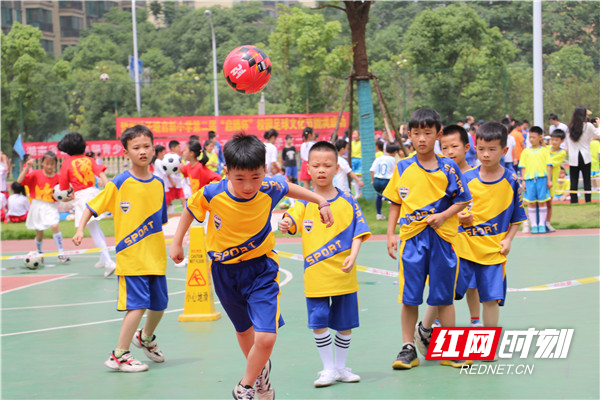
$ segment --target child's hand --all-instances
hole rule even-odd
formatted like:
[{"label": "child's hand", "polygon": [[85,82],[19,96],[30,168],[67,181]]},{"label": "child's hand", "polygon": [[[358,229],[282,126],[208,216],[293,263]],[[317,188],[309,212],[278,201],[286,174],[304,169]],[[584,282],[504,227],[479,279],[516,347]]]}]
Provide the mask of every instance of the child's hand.
[{"label": "child's hand", "polygon": [[462,211],[457,214],[458,215],[458,219],[460,224],[466,226],[471,226],[473,223],[473,214],[471,214],[466,212]]},{"label": "child's hand", "polygon": [[72,239],[73,243],[77,246],[79,246],[81,243],[84,235],[83,232],[78,230]]},{"label": "child's hand", "polygon": [[361,189],[364,185],[364,184],[362,180],[363,179],[358,178],[357,181],[358,181],[358,185]]},{"label": "child's hand", "polygon": [[334,221],[330,206],[326,205],[320,209],[320,218],[322,223],[326,224],[327,229],[333,225]]},{"label": "child's hand", "polygon": [[547,180],[547,188],[550,189],[553,185],[551,180]]},{"label": "child's hand", "polygon": [[351,256],[349,256],[344,260],[343,265],[344,266],[340,269],[344,272],[347,273],[351,272],[355,262],[355,258]]},{"label": "child's hand", "polygon": [[500,241],[500,246],[501,244],[502,248],[499,253],[505,256],[509,254],[511,247],[511,240],[507,240],[506,238]]},{"label": "child's hand", "polygon": [[286,216],[287,217],[285,217],[279,221],[278,226],[281,233],[288,233],[291,226],[292,222],[290,218]]},{"label": "child's hand", "polygon": [[434,213],[436,214],[429,215],[426,220],[427,224],[434,229],[438,229],[447,219],[447,217],[446,217],[440,213]]},{"label": "child's hand", "polygon": [[177,264],[181,263],[184,259],[184,254],[182,245],[173,243],[170,247],[169,250],[169,257]]},{"label": "child's hand", "polygon": [[396,236],[394,235],[388,235],[387,244],[387,248],[389,256],[396,261],[397,243]]}]

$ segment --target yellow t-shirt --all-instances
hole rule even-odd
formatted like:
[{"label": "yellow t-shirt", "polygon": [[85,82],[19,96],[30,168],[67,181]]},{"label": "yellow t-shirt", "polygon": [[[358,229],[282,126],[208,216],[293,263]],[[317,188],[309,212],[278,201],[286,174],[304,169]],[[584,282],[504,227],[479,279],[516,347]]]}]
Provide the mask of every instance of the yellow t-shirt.
[{"label": "yellow t-shirt", "polygon": [[600,172],[600,162],[599,158],[600,150],[600,141],[598,140],[592,140],[590,144],[591,164],[591,171],[594,172]]},{"label": "yellow t-shirt", "polygon": [[361,141],[352,141],[351,144],[351,154],[352,158],[356,158],[357,159],[362,158],[362,152]]},{"label": "yellow t-shirt", "polygon": [[551,152],[551,146],[548,146],[547,149],[549,153],[550,158],[550,162],[552,165],[552,186],[550,189],[550,193],[551,197],[554,197],[556,190],[560,168],[563,163],[565,159],[567,154],[565,150],[561,149],[556,152]]},{"label": "yellow t-shirt", "polygon": [[545,148],[540,147],[536,148],[527,148],[523,150],[519,163],[519,168],[524,168],[523,177],[526,180],[547,176],[547,166],[551,165],[549,151]]}]

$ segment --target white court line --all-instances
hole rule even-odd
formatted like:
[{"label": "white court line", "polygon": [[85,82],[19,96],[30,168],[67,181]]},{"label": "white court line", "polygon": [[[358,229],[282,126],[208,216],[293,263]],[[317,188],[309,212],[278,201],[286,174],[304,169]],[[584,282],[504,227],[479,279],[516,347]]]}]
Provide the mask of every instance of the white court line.
[{"label": "white court line", "polygon": [[73,274],[66,274],[66,275],[43,281],[34,283],[27,285],[21,286],[17,288],[11,289],[4,291],[1,292],[0,295],[4,295],[4,294],[27,288],[38,285],[42,284],[47,283],[61,279],[67,278],[78,274],[74,273],[71,273]]},{"label": "white court line", "polygon": [[[46,328],[35,330],[24,331],[11,333],[1,334],[0,337],[14,336],[35,333],[46,332],[65,329],[73,328],[96,325],[113,322],[122,321],[122,317],[114,319],[99,321],[70,325]],[[293,275],[290,271],[279,268],[286,276],[284,280],[280,284],[281,287],[288,283],[293,279]],[[166,314],[183,311],[183,307],[179,309],[165,311],[165,315]],[[215,301],[215,304],[220,304],[220,301]]]}]

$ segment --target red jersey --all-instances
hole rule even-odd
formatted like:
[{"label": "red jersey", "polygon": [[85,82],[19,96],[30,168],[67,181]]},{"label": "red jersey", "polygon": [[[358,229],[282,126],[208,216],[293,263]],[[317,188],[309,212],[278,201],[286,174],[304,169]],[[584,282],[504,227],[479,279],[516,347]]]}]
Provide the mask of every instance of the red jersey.
[{"label": "red jersey", "polygon": [[190,185],[193,193],[195,193],[210,182],[217,181],[221,180],[221,176],[207,168],[206,166],[199,162],[198,162],[192,167],[189,163],[182,166],[181,168],[182,176],[189,177],[190,181]]},{"label": "red jersey", "polygon": [[59,182],[59,175],[55,174],[52,178],[45,175],[42,169],[34,170],[27,173],[22,182],[22,186],[28,186],[31,199],[36,199],[48,202],[54,202],[53,193],[54,188]]},{"label": "red jersey", "polygon": [[69,156],[63,161],[59,175],[60,189],[65,190],[69,189],[69,183],[75,192],[91,187],[95,185],[95,176],[99,176],[100,173],[105,171],[107,167],[103,165],[98,165],[95,160],[84,155],[77,155],[73,156]]}]

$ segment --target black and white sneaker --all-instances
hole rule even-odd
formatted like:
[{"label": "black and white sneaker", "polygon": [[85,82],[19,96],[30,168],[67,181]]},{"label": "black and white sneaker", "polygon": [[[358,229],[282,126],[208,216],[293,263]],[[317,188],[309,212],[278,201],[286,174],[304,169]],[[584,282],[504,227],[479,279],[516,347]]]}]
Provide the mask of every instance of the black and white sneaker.
[{"label": "black and white sneaker", "polygon": [[255,395],[255,390],[251,387],[242,385],[240,381],[236,386],[232,392],[233,398],[237,400],[253,400]]},{"label": "black and white sneaker", "polygon": [[257,378],[255,384],[255,390],[258,400],[273,400],[275,396],[274,391],[270,382],[271,360],[269,359],[266,364],[263,368],[260,374]]},{"label": "black and white sneaker", "polygon": [[158,363],[164,362],[165,358],[162,352],[158,346],[156,339],[156,335],[153,335],[152,340],[148,341],[143,341],[141,337],[142,333],[142,328],[135,333],[132,342],[137,348],[142,348],[146,356],[151,360]]},{"label": "black and white sneaker", "polygon": [[406,369],[410,369],[419,365],[419,361],[417,355],[415,347],[411,344],[405,344],[400,352],[397,357],[395,362],[393,364],[393,369],[400,370]]},{"label": "black and white sneaker", "polygon": [[422,356],[426,356],[431,338],[432,332],[431,328],[427,333],[422,325],[422,322],[419,322],[415,327],[414,336],[415,344],[419,352]]}]

